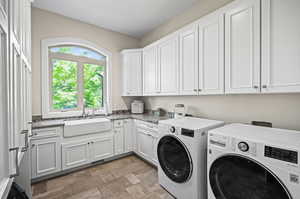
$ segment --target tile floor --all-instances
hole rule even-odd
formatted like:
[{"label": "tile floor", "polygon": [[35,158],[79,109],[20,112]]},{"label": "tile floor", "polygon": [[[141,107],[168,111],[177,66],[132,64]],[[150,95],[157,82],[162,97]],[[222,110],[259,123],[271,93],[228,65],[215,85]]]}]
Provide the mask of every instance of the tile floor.
[{"label": "tile floor", "polygon": [[172,199],[173,197],[168,194],[158,183],[157,170],[153,167],[135,156],[134,155],[100,165],[89,168],[60,177],[48,180],[32,185],[33,193],[33,199]]}]

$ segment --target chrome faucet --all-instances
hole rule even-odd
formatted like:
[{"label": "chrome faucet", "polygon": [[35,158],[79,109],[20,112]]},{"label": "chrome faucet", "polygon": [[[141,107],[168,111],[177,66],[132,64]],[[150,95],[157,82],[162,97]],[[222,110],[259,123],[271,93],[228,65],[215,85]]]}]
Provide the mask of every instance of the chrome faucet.
[{"label": "chrome faucet", "polygon": [[84,118],[88,117],[88,114],[86,112],[85,102],[83,105],[82,117]]}]

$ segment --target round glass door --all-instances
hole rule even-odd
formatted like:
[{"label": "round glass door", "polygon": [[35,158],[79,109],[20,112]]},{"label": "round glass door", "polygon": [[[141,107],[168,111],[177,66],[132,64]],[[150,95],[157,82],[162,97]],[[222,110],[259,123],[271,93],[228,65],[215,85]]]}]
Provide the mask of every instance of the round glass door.
[{"label": "round glass door", "polygon": [[225,156],[216,160],[212,165],[210,169],[209,174],[210,183],[211,187],[216,199],[291,199],[289,194],[278,178],[266,168],[253,160],[249,159],[245,157],[237,156]]},{"label": "round glass door", "polygon": [[187,149],[183,143],[175,137],[173,136],[166,136],[162,138],[161,138],[158,144],[157,151],[158,159],[161,167],[164,172],[169,178],[175,182],[179,183],[183,183],[189,180],[190,177],[192,173],[192,161],[189,153]]}]

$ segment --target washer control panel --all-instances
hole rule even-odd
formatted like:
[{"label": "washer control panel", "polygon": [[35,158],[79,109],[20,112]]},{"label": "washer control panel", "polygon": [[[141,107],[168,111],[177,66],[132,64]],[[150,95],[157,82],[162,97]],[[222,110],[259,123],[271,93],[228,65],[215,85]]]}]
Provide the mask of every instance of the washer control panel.
[{"label": "washer control panel", "polygon": [[256,143],[244,140],[236,139],[237,138],[232,138],[231,141],[232,150],[236,152],[238,152],[244,154],[250,154],[248,155],[256,156],[257,154],[257,145]]},{"label": "washer control panel", "polygon": [[279,160],[296,164],[298,164],[298,152],[296,151],[289,150],[273,147],[269,146],[265,146],[264,155],[267,157]]}]

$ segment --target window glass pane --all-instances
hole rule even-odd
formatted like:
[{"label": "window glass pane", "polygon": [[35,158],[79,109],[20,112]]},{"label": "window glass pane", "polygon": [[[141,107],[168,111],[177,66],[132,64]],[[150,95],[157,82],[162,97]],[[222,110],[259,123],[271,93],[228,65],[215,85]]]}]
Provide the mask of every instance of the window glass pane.
[{"label": "window glass pane", "polygon": [[91,59],[100,60],[105,60],[105,56],[102,55],[92,50],[86,48],[82,48],[77,46],[58,46],[50,48],[50,52],[55,53],[62,53],[69,54],[77,56],[83,56]]},{"label": "window glass pane", "polygon": [[77,107],[77,64],[78,63],[64,60],[53,59],[55,60],[52,60],[52,92],[52,108],[56,110],[73,109]]},{"label": "window glass pane", "polygon": [[84,64],[84,96],[85,106],[88,108],[98,108],[103,107],[103,84],[104,66],[102,66],[91,64]]}]

